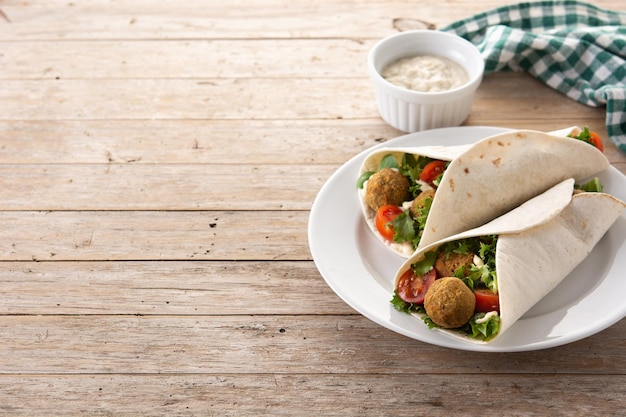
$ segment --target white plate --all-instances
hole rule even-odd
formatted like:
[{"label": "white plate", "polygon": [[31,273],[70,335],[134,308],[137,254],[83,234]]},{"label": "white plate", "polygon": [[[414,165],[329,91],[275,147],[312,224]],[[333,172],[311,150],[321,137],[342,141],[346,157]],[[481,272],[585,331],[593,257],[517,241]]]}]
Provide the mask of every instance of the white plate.
[{"label": "white plate", "polygon": [[[350,160],[334,173],[320,191],[312,206],[308,229],[310,249],[317,267],[329,286],[350,306],[369,319],[391,330],[417,340],[440,346],[473,351],[528,351],[563,345],[592,335],[614,324],[626,316],[626,282],[622,273],[626,268],[626,213],[622,215],[596,246],[590,255],[558,286],[538,303],[500,337],[490,344],[473,344],[427,328],[421,320],[395,310],[391,304],[393,277],[404,259],[392,253],[374,237],[364,221],[357,196],[356,183],[360,167],[365,156],[378,147],[391,147],[437,145],[464,145],[506,130],[493,127],[454,127],[420,132],[401,136],[365,151]],[[626,177],[612,166],[598,175],[607,191],[626,202]]]}]

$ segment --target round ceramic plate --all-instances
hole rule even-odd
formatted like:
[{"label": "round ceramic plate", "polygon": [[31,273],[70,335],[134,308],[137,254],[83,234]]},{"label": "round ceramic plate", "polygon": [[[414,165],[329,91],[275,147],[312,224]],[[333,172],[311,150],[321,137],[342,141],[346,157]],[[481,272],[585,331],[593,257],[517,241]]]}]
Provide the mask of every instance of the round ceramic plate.
[{"label": "round ceramic plate", "polygon": [[[391,304],[394,275],[404,259],[388,250],[370,231],[363,218],[357,195],[356,183],[360,167],[367,154],[379,147],[397,147],[435,145],[459,145],[470,144],[485,137],[502,132],[507,129],[491,127],[454,127],[420,132],[401,136],[365,151],[350,160],[335,172],[321,189],[312,206],[308,230],[310,249],[317,267],[331,289],[349,305],[364,316],[393,331],[423,342],[446,347],[472,351],[510,352],[543,349],[561,345],[585,338],[614,324],[626,316],[626,281],[623,276],[626,265],[626,214],[622,214],[585,260],[555,288],[494,342],[487,344],[476,344],[458,339],[439,331],[429,329],[421,320],[395,310]],[[626,202],[626,177],[612,166],[598,175],[606,191]]]}]

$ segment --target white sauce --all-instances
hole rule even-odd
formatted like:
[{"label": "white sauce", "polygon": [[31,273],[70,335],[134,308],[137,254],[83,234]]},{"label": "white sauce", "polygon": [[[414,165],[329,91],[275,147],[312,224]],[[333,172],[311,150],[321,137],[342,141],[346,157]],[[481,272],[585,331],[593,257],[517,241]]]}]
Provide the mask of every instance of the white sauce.
[{"label": "white sauce", "polygon": [[[375,225],[375,217],[376,213],[368,207],[365,201],[365,196],[369,180],[366,180],[363,184],[363,188],[358,190],[358,193],[363,205],[367,208],[365,217],[369,227],[380,239],[384,244],[396,252],[408,257],[410,255],[414,252],[412,244],[408,242],[390,242],[383,238],[378,231]],[[403,203],[403,208],[407,208],[411,206],[412,201]]]},{"label": "white sauce", "polygon": [[477,319],[476,322],[478,324],[482,324],[488,321],[491,317],[499,315],[497,311],[492,311],[485,314],[485,316],[481,319]]},{"label": "white sauce", "polygon": [[391,83],[404,88],[421,92],[440,92],[452,89],[460,86],[466,83],[469,79],[467,71],[459,64],[449,59],[441,57],[425,55],[399,59],[385,67],[381,73],[384,78]]}]

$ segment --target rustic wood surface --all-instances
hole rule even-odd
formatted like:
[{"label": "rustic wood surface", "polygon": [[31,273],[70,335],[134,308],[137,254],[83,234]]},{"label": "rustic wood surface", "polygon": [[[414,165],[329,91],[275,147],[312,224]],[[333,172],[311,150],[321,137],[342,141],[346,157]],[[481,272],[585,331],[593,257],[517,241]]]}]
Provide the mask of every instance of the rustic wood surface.
[{"label": "rustic wood surface", "polygon": [[[317,270],[308,249],[307,226],[310,207],[321,186],[337,168],[358,153],[401,134],[379,119],[365,65],[368,50],[381,37],[406,29],[434,28],[511,1],[429,0],[414,1],[348,0],[128,1],[0,0],[0,331],[0,414],[9,416],[136,415],[196,415],[219,416],[272,415],[369,416],[396,415],[623,416],[626,409],[626,320],[591,337],[560,347],[527,353],[469,353],[425,344],[391,332],[356,313],[331,291]],[[583,123],[605,136],[604,109],[581,106],[523,73],[492,74],[483,81],[467,124],[550,130]],[[622,172],[626,172],[626,155],[606,140],[606,156]],[[624,0],[593,2],[602,7],[626,10]]]}]

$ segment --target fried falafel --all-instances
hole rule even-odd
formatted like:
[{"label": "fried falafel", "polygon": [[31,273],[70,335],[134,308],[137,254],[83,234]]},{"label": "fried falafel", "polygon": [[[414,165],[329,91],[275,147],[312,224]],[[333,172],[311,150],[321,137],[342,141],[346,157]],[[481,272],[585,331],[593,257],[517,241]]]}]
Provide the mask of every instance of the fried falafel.
[{"label": "fried falafel", "polygon": [[430,189],[422,192],[414,199],[411,205],[410,210],[411,216],[414,218],[418,216],[420,211],[424,208],[426,198],[434,199],[435,193],[435,189]]},{"label": "fried falafel", "polygon": [[449,252],[441,251],[438,255],[434,266],[437,272],[438,276],[445,277],[453,277],[458,269],[462,267],[465,267],[466,274],[468,274],[473,263],[474,258],[474,254],[470,252],[466,253]]},{"label": "fried falafel", "polygon": [[472,291],[463,281],[458,278],[452,277],[443,277],[435,281],[430,287],[425,295],[424,306],[427,314],[433,322],[444,328],[457,328],[466,324],[474,314],[476,300]]},{"label": "fried falafel", "polygon": [[392,205],[401,206],[403,202],[409,200],[411,196],[409,189],[410,185],[409,180],[399,172],[390,168],[384,168],[371,176],[367,183],[365,198],[366,203],[372,210],[377,211],[381,207],[385,205]]}]

